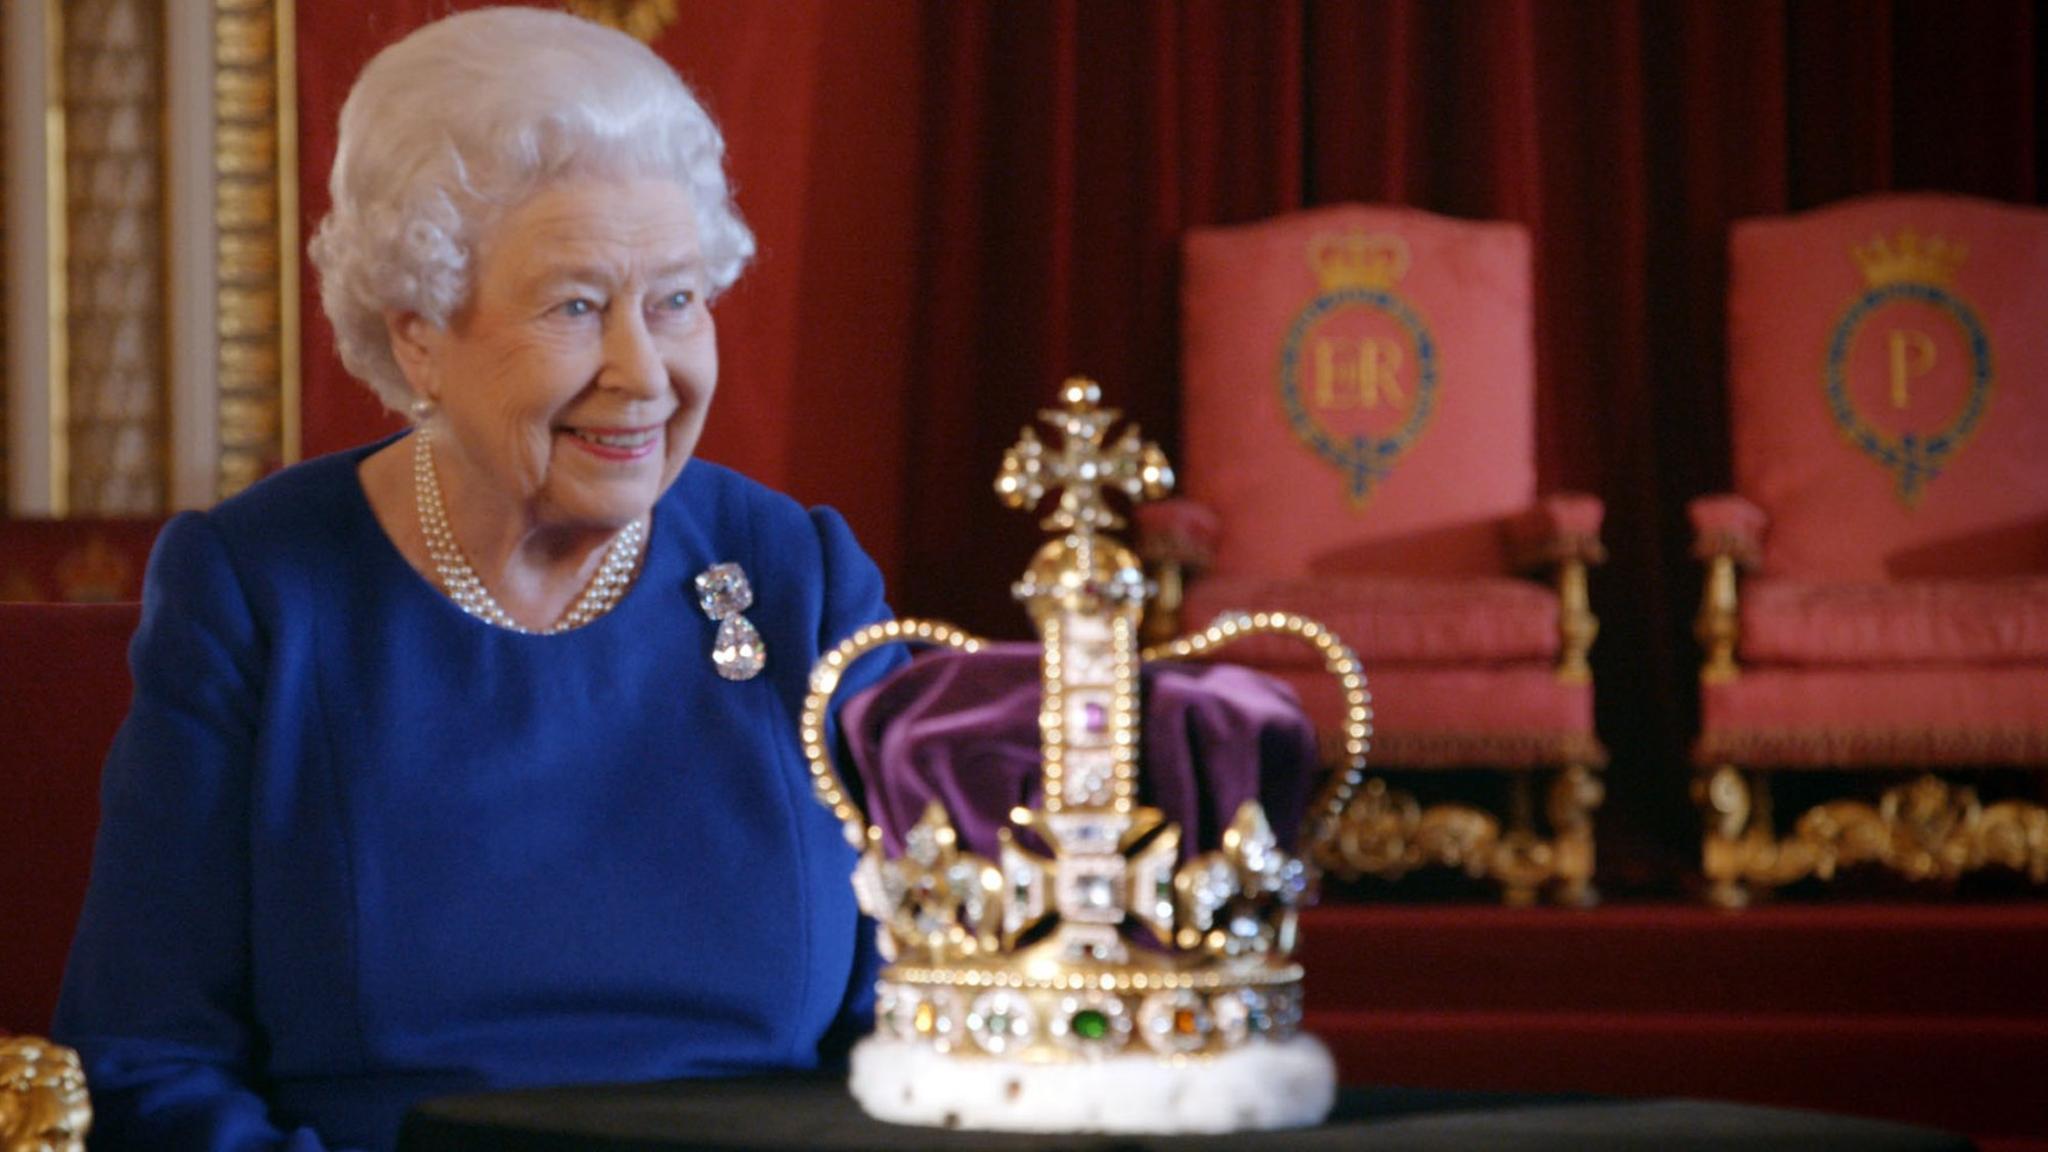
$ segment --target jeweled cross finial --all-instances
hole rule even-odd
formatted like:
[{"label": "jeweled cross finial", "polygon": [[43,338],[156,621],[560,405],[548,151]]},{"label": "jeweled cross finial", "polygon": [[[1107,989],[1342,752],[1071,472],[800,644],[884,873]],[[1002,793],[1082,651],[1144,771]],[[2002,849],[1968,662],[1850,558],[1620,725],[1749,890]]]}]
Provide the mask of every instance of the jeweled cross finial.
[{"label": "jeweled cross finial", "polygon": [[1160,498],[1171,491],[1175,477],[1158,445],[1142,440],[1136,425],[1129,426],[1113,445],[1105,449],[1102,439],[1121,414],[1118,410],[1099,407],[1100,389],[1093,381],[1078,377],[1067,380],[1061,391],[1062,408],[1041,410],[1040,418],[1065,433],[1059,449],[1050,451],[1030,427],[1024,429],[1017,444],[1006,452],[996,484],[997,493],[1010,508],[1033,509],[1055,487],[1061,491],[1058,507],[1042,524],[1047,530],[1076,532],[1085,535],[1120,527],[1124,522],[1103,499],[1104,487],[1122,491],[1134,501]]}]

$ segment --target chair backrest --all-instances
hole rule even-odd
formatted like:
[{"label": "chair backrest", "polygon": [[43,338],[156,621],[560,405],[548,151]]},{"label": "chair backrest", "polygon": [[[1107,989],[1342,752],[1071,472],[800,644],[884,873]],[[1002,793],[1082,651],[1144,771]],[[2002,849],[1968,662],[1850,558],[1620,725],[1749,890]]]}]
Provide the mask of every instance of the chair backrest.
[{"label": "chair backrest", "polygon": [[2048,571],[2048,212],[1941,194],[1872,196],[1797,215],[1739,222],[1732,231],[1729,310],[1730,390],[1736,488],[1769,514],[1764,570],[1777,575],[1860,580]]},{"label": "chair backrest", "polygon": [[1224,522],[1216,568],[1221,572],[1277,576],[1365,571],[1422,575],[1503,571],[1500,521],[1528,507],[1535,495],[1534,364],[1529,238],[1519,224],[1456,220],[1406,208],[1347,205],[1303,211],[1252,225],[1191,231],[1183,242],[1183,464],[1188,494],[1214,507]]},{"label": "chair backrest", "polygon": [[0,899],[0,1032],[46,1032],[73,930],[83,901],[98,818],[98,791],[103,761],[130,702],[131,682],[125,654],[140,614],[133,602],[107,605],[0,604]]}]

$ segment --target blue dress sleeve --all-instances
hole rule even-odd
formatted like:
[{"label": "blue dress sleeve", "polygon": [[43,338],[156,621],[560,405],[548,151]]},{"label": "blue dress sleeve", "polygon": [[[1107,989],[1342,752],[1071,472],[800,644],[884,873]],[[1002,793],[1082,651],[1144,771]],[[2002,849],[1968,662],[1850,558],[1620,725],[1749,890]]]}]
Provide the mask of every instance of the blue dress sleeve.
[{"label": "blue dress sleeve", "polygon": [[[879,569],[858,544],[842,517],[830,508],[816,508],[810,514],[820,540],[824,564],[825,603],[817,651],[824,653],[864,626],[894,617],[884,598],[883,580]],[[820,1063],[829,1067],[841,1064],[853,1043],[872,1029],[875,982],[881,966],[874,922],[863,914],[859,922],[854,966],[839,1013],[820,1044]],[[835,698],[841,704],[909,661],[909,654],[901,644],[868,653],[849,670]],[[835,750],[839,745],[836,720],[827,735]]]},{"label": "blue dress sleeve", "polygon": [[166,525],[150,562],[140,623],[130,651],[135,697],[102,773],[101,818],[89,890],[66,972],[52,1034],[82,1053],[95,1114],[94,1149],[322,1152],[322,1142],[310,1129],[280,1130],[256,1086],[262,1044],[250,1008],[248,821],[252,764],[264,678],[265,640],[217,527],[203,515],[186,513]]}]

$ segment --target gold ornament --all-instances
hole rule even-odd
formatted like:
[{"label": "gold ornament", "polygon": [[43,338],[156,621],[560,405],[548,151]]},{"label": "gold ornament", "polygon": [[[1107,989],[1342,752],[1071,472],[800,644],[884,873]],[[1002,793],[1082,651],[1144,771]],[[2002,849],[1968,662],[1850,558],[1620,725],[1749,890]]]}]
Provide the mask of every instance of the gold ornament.
[{"label": "gold ornament", "polygon": [[1830,881],[1840,869],[1874,863],[1912,880],[1954,880],[1970,872],[1997,865],[2025,873],[2034,884],[2048,882],[2048,806],[2012,799],[1984,805],[1971,788],[1955,786],[1930,773],[1886,790],[1875,804],[1844,799],[1820,804],[1797,816],[1790,835],[1780,839],[1773,830],[1768,782],[1763,773],[1746,773],[1724,764],[1702,775],[1695,783],[1695,797],[1708,818],[1702,863],[1714,902],[1728,907],[1747,904],[1751,886],[1774,888],[1810,877]]},{"label": "gold ornament", "polygon": [[572,14],[624,32],[643,42],[650,42],[678,19],[679,12],[678,0],[565,0],[563,7]]},{"label": "gold ornament", "polygon": [[91,1128],[92,1116],[85,1078],[76,1052],[32,1037],[0,1037],[0,1152],[83,1152],[85,1138]]}]

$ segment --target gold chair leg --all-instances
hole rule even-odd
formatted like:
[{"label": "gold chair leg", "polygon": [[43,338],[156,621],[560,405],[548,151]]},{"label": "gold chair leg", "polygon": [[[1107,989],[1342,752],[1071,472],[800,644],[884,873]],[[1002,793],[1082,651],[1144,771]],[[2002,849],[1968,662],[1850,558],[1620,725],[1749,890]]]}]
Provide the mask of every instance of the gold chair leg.
[{"label": "gold chair leg", "polygon": [[[1715,907],[1734,909],[1748,906],[1752,896],[1747,880],[1745,861],[1755,841],[1753,829],[1770,837],[1768,784],[1760,781],[1756,789],[1733,764],[1721,764],[1698,775],[1694,782],[1694,799],[1702,811],[1705,823],[1702,852],[1702,869],[1708,883],[1706,900]],[[1759,825],[1757,807],[1761,801],[1761,820]]]},{"label": "gold chair leg", "polygon": [[1584,765],[1571,765],[1559,771],[1551,782],[1547,799],[1547,814],[1552,834],[1553,862],[1556,878],[1551,897],[1556,904],[1569,907],[1591,907],[1599,902],[1599,894],[1593,883],[1596,861],[1592,814],[1604,801],[1604,786],[1596,775]]},{"label": "gold chair leg", "polygon": [[1534,826],[1533,783],[1527,772],[1509,773],[1508,830],[1501,843],[1501,852],[1492,869],[1502,884],[1501,896],[1504,904],[1514,907],[1526,907],[1535,904],[1540,886],[1552,873],[1549,847],[1537,836]]}]

